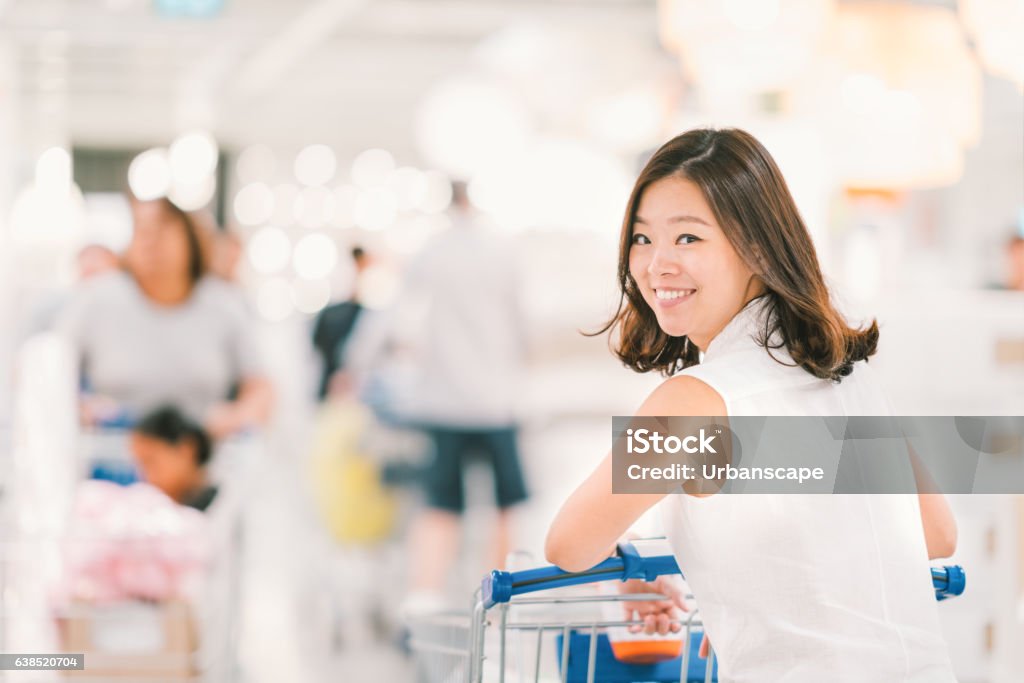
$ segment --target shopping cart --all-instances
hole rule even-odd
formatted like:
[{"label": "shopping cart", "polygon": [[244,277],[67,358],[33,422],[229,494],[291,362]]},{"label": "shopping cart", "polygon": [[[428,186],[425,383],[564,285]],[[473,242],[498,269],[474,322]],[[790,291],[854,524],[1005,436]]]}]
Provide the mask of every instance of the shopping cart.
[{"label": "shopping cart", "polygon": [[[410,648],[413,652],[418,683],[480,683],[485,680],[535,681],[559,680],[563,683],[629,683],[633,681],[668,682],[716,681],[717,672],[713,649],[706,660],[696,657],[703,631],[698,609],[691,609],[681,621],[682,652],[676,659],[653,664],[633,665],[621,663],[613,657],[607,635],[610,629],[642,624],[638,621],[618,621],[594,616],[594,603],[668,599],[660,594],[614,594],[568,595],[558,589],[608,581],[645,580],[681,573],[665,539],[648,539],[619,544],[617,555],[586,571],[572,574],[552,565],[518,572],[492,571],[475,593],[471,614],[455,613],[425,615],[409,619]],[[958,565],[930,569],[937,600],[961,594],[965,587],[965,573]],[[554,646],[545,646],[545,635],[555,633]],[[556,677],[542,675],[544,671],[558,670]],[[590,605],[589,613],[579,608]],[[530,595],[543,592],[551,595]]]}]

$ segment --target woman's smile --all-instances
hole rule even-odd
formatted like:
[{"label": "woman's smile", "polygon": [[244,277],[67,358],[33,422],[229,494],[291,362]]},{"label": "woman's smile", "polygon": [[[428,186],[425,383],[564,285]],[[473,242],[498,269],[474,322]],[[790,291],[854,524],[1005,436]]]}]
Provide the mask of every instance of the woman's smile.
[{"label": "woman's smile", "polygon": [[691,300],[696,292],[696,289],[655,288],[654,293],[657,306],[662,309],[674,307]]}]

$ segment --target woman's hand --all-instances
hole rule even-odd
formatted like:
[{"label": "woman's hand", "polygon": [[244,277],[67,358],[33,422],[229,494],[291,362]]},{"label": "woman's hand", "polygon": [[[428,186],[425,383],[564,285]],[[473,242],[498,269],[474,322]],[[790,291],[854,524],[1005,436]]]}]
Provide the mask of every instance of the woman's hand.
[{"label": "woman's hand", "polygon": [[660,634],[677,633],[682,629],[678,622],[683,612],[690,611],[685,602],[685,592],[681,578],[677,576],[664,575],[651,582],[646,582],[639,580],[630,580],[622,583],[619,588],[621,594],[636,593],[657,593],[667,596],[667,600],[649,600],[627,601],[622,602],[626,621],[643,620],[643,625],[638,624],[628,627],[632,633]]},{"label": "woman's hand", "polygon": [[204,427],[212,439],[220,440],[245,429],[249,424],[244,411],[234,402],[225,402],[214,405],[207,411]]},{"label": "woman's hand", "polygon": [[700,658],[707,659],[710,653],[711,644],[706,632],[704,632],[699,649],[698,655]]}]

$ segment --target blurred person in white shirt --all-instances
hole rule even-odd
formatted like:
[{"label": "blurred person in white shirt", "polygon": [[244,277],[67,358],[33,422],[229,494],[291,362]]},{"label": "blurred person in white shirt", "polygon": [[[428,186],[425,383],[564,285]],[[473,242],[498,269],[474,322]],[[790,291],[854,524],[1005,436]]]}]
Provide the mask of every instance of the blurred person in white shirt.
[{"label": "blurred person in white shirt", "polygon": [[516,406],[518,383],[523,373],[526,350],[523,315],[519,298],[519,281],[510,243],[473,212],[463,183],[453,184],[452,227],[434,238],[409,267],[403,298],[420,298],[426,320],[419,343],[418,370],[409,409],[413,421],[425,430],[434,445],[434,460],[425,475],[428,507],[416,520],[411,531],[411,550],[416,571],[410,589],[408,608],[438,599],[458,549],[464,505],[464,470],[475,457],[489,464],[494,478],[494,494],[498,514],[488,561],[495,567],[502,566],[509,547],[511,508],[528,498],[518,452]]}]

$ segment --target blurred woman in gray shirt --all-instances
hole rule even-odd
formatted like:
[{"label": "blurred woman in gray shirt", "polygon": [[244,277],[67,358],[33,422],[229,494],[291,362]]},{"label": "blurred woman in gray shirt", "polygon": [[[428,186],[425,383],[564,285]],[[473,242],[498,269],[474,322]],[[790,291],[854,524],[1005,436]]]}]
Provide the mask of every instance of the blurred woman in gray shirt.
[{"label": "blurred woman in gray shirt", "polygon": [[57,330],[67,336],[76,349],[88,393],[83,397],[83,419],[87,422],[101,421],[112,405],[128,422],[162,404],[173,404],[205,427],[216,439],[266,421],[273,399],[253,338],[247,307],[232,285],[207,275],[201,236],[190,216],[167,199],[132,202],[134,233],[123,259],[124,269],[88,281],[58,318]]}]

